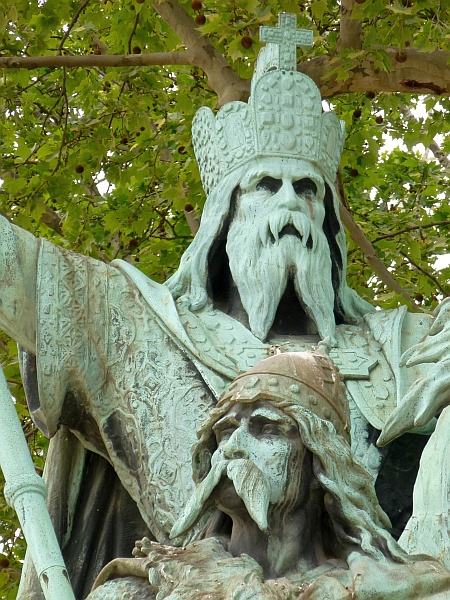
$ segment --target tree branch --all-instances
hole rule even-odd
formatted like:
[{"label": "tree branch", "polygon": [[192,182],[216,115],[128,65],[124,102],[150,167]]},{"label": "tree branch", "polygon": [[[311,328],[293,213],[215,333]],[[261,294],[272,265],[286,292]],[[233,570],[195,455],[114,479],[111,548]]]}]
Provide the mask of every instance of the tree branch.
[{"label": "tree branch", "polygon": [[449,296],[448,292],[443,287],[435,276],[422,267],[421,265],[417,263],[407,254],[403,251],[400,250],[400,254],[413,266],[422,273],[434,283],[439,289],[445,297]]},{"label": "tree branch", "polygon": [[[447,156],[442,150],[438,143],[433,139],[428,145],[428,149],[432,152],[436,159],[440,164],[443,168],[448,169],[450,166],[450,161]],[[412,114],[411,110],[407,107],[401,107],[400,110],[405,118],[410,121],[417,123],[419,122],[417,118]]]},{"label": "tree branch", "polygon": [[80,56],[62,56],[54,55],[30,57],[0,57],[0,68],[22,68],[26,69],[66,67],[66,68],[89,67],[125,67],[162,65],[191,65],[196,66],[193,61],[193,53],[189,51],[180,52],[151,53],[136,55],[97,55],[91,54]]},{"label": "tree branch", "polygon": [[60,42],[57,52],[59,56],[62,52],[65,42],[70,34],[71,31],[75,25],[79,17],[88,4],[89,4],[90,0],[85,0],[79,7],[75,13]]},{"label": "tree branch", "polygon": [[362,45],[362,24],[360,19],[351,18],[352,12],[355,4],[355,0],[341,0],[340,32],[337,44],[338,44],[339,49],[360,49]]},{"label": "tree branch", "polygon": [[247,100],[249,93],[249,82],[241,79],[207,37],[201,34],[192,18],[175,0],[156,0],[152,3],[154,8],[179,37],[188,50],[193,53],[192,64],[202,69],[208,77],[208,83],[218,96],[220,107],[231,100]]},{"label": "tree branch", "polygon": [[[388,48],[387,53],[391,61],[391,72],[378,71],[369,60],[363,61],[350,71],[348,79],[344,81],[337,81],[335,77],[327,77],[329,70],[338,66],[339,62],[333,62],[330,56],[322,56],[298,64],[298,70],[312,78],[318,86],[323,98],[331,98],[340,94],[352,92],[400,92],[404,93],[450,95],[450,53],[442,51],[423,53],[414,49],[407,51],[408,60],[404,63],[395,62],[396,49]],[[210,86],[219,96],[220,105],[233,100],[247,100],[250,90],[250,81],[239,78],[224,59],[214,58],[220,55],[214,50],[215,55],[209,54],[211,45],[206,37],[201,37],[198,42],[201,46],[200,50],[193,46],[184,52],[148,53],[137,55],[44,56],[34,57],[0,57],[0,68],[19,68],[32,69],[46,67],[52,68],[64,66],[68,68],[85,67],[93,68],[168,65],[191,65],[202,69],[207,74]]]},{"label": "tree branch", "polygon": [[391,72],[382,71],[375,68],[370,58],[358,62],[357,66],[348,72],[348,79],[337,81],[336,76],[328,77],[329,71],[339,66],[339,62],[329,56],[318,57],[309,61],[298,63],[298,70],[304,73],[313,79],[320,89],[323,98],[331,98],[340,94],[352,92],[398,92],[420,94],[450,95],[450,68],[448,63],[450,59],[450,53],[440,50],[428,53],[413,49],[403,50],[407,58],[405,62],[396,62],[397,48],[383,48],[387,53],[391,66]]},{"label": "tree branch", "polygon": [[404,298],[414,308],[419,308],[415,302],[397,281],[382,262],[373,246],[357,223],[354,220],[350,212],[344,206],[348,204],[344,188],[341,174],[338,172],[336,187],[340,201],[339,207],[341,220],[348,231],[352,239],[362,251],[367,260],[377,277],[390,289]]},{"label": "tree branch", "polygon": [[140,13],[137,13],[133,27],[133,28],[128,40],[128,53],[131,54],[132,52],[132,40],[136,32],[137,27],[139,23]]},{"label": "tree branch", "polygon": [[53,230],[60,235],[63,235],[62,228],[62,219],[60,215],[55,211],[46,205],[44,205],[45,212],[41,216],[41,221]]},{"label": "tree branch", "polygon": [[434,227],[445,226],[450,226],[450,220],[445,220],[443,221],[438,221],[430,223],[417,225],[413,225],[397,231],[382,235],[374,239],[373,242],[374,244],[382,240],[396,237],[405,233],[409,233],[410,231],[426,229]]},{"label": "tree branch", "polygon": [[200,224],[200,217],[191,204],[187,204],[184,208],[184,215],[194,237],[198,231]]}]

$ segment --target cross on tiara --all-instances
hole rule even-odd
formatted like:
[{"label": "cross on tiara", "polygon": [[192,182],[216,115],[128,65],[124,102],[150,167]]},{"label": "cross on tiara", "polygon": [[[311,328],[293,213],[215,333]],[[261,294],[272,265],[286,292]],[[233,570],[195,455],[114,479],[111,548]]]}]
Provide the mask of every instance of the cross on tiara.
[{"label": "cross on tiara", "polygon": [[278,46],[278,68],[291,71],[297,69],[296,51],[298,46],[313,46],[313,31],[309,30],[297,29],[297,15],[288,13],[280,13],[278,16],[278,27],[270,27],[260,26],[260,40],[273,44]]}]

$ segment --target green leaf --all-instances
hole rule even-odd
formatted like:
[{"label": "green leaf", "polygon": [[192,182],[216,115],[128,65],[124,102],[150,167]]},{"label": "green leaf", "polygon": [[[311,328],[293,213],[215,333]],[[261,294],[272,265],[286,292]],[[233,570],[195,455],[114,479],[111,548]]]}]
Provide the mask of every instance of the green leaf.
[{"label": "green leaf", "polygon": [[14,196],[26,190],[27,180],[23,178],[14,178],[10,176],[6,175],[3,181],[3,189],[9,193]]},{"label": "green leaf", "polygon": [[328,8],[327,3],[325,0],[314,0],[311,4],[311,6],[310,6],[313,17],[321,21],[324,15]]}]

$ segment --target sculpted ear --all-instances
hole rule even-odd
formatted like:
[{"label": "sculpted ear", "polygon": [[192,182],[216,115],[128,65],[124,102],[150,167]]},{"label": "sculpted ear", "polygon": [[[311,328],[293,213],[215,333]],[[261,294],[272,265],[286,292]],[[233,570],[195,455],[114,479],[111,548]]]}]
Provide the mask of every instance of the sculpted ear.
[{"label": "sculpted ear", "polygon": [[193,478],[195,483],[197,484],[203,480],[206,476],[211,468],[211,464],[212,452],[208,449],[202,446],[195,449],[192,456]]}]

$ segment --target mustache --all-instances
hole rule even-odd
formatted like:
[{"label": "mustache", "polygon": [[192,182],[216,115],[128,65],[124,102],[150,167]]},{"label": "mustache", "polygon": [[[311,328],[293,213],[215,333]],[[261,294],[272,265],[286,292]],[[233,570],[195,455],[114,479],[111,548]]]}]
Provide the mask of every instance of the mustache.
[{"label": "mustache", "polygon": [[245,459],[235,459],[233,460],[222,460],[212,465],[208,474],[197,487],[194,493],[189,500],[181,516],[175,523],[170,533],[172,539],[184,533],[191,527],[196,524],[206,511],[216,506],[221,508],[218,500],[210,497],[224,474],[232,481],[235,491],[243,501],[249,515],[263,532],[267,532],[268,528],[267,518],[270,493],[270,485],[265,475],[252,461]]},{"label": "mustache", "polygon": [[245,459],[235,459],[227,465],[227,474],[233,483],[236,492],[243,501],[246,508],[250,516],[262,532],[268,532],[268,527],[267,516],[269,503],[270,491],[269,482],[263,473],[252,461]]},{"label": "mustache", "polygon": [[254,224],[257,228],[251,229],[247,223],[231,222],[227,240],[227,251],[231,273],[238,290],[243,305],[248,315],[250,328],[253,334],[261,340],[265,339],[274,321],[278,307],[289,280],[293,282],[297,297],[304,311],[323,339],[328,337],[333,338],[335,326],[334,307],[335,292],[333,287],[331,254],[325,233],[313,223],[302,213],[284,210],[263,217],[255,216]]},{"label": "mustache", "polygon": [[305,215],[297,211],[279,210],[269,215],[267,221],[263,221],[259,227],[259,237],[263,247],[276,243],[285,235],[292,235],[298,238],[301,242],[304,248],[312,249],[316,247],[320,233],[314,223]]}]

